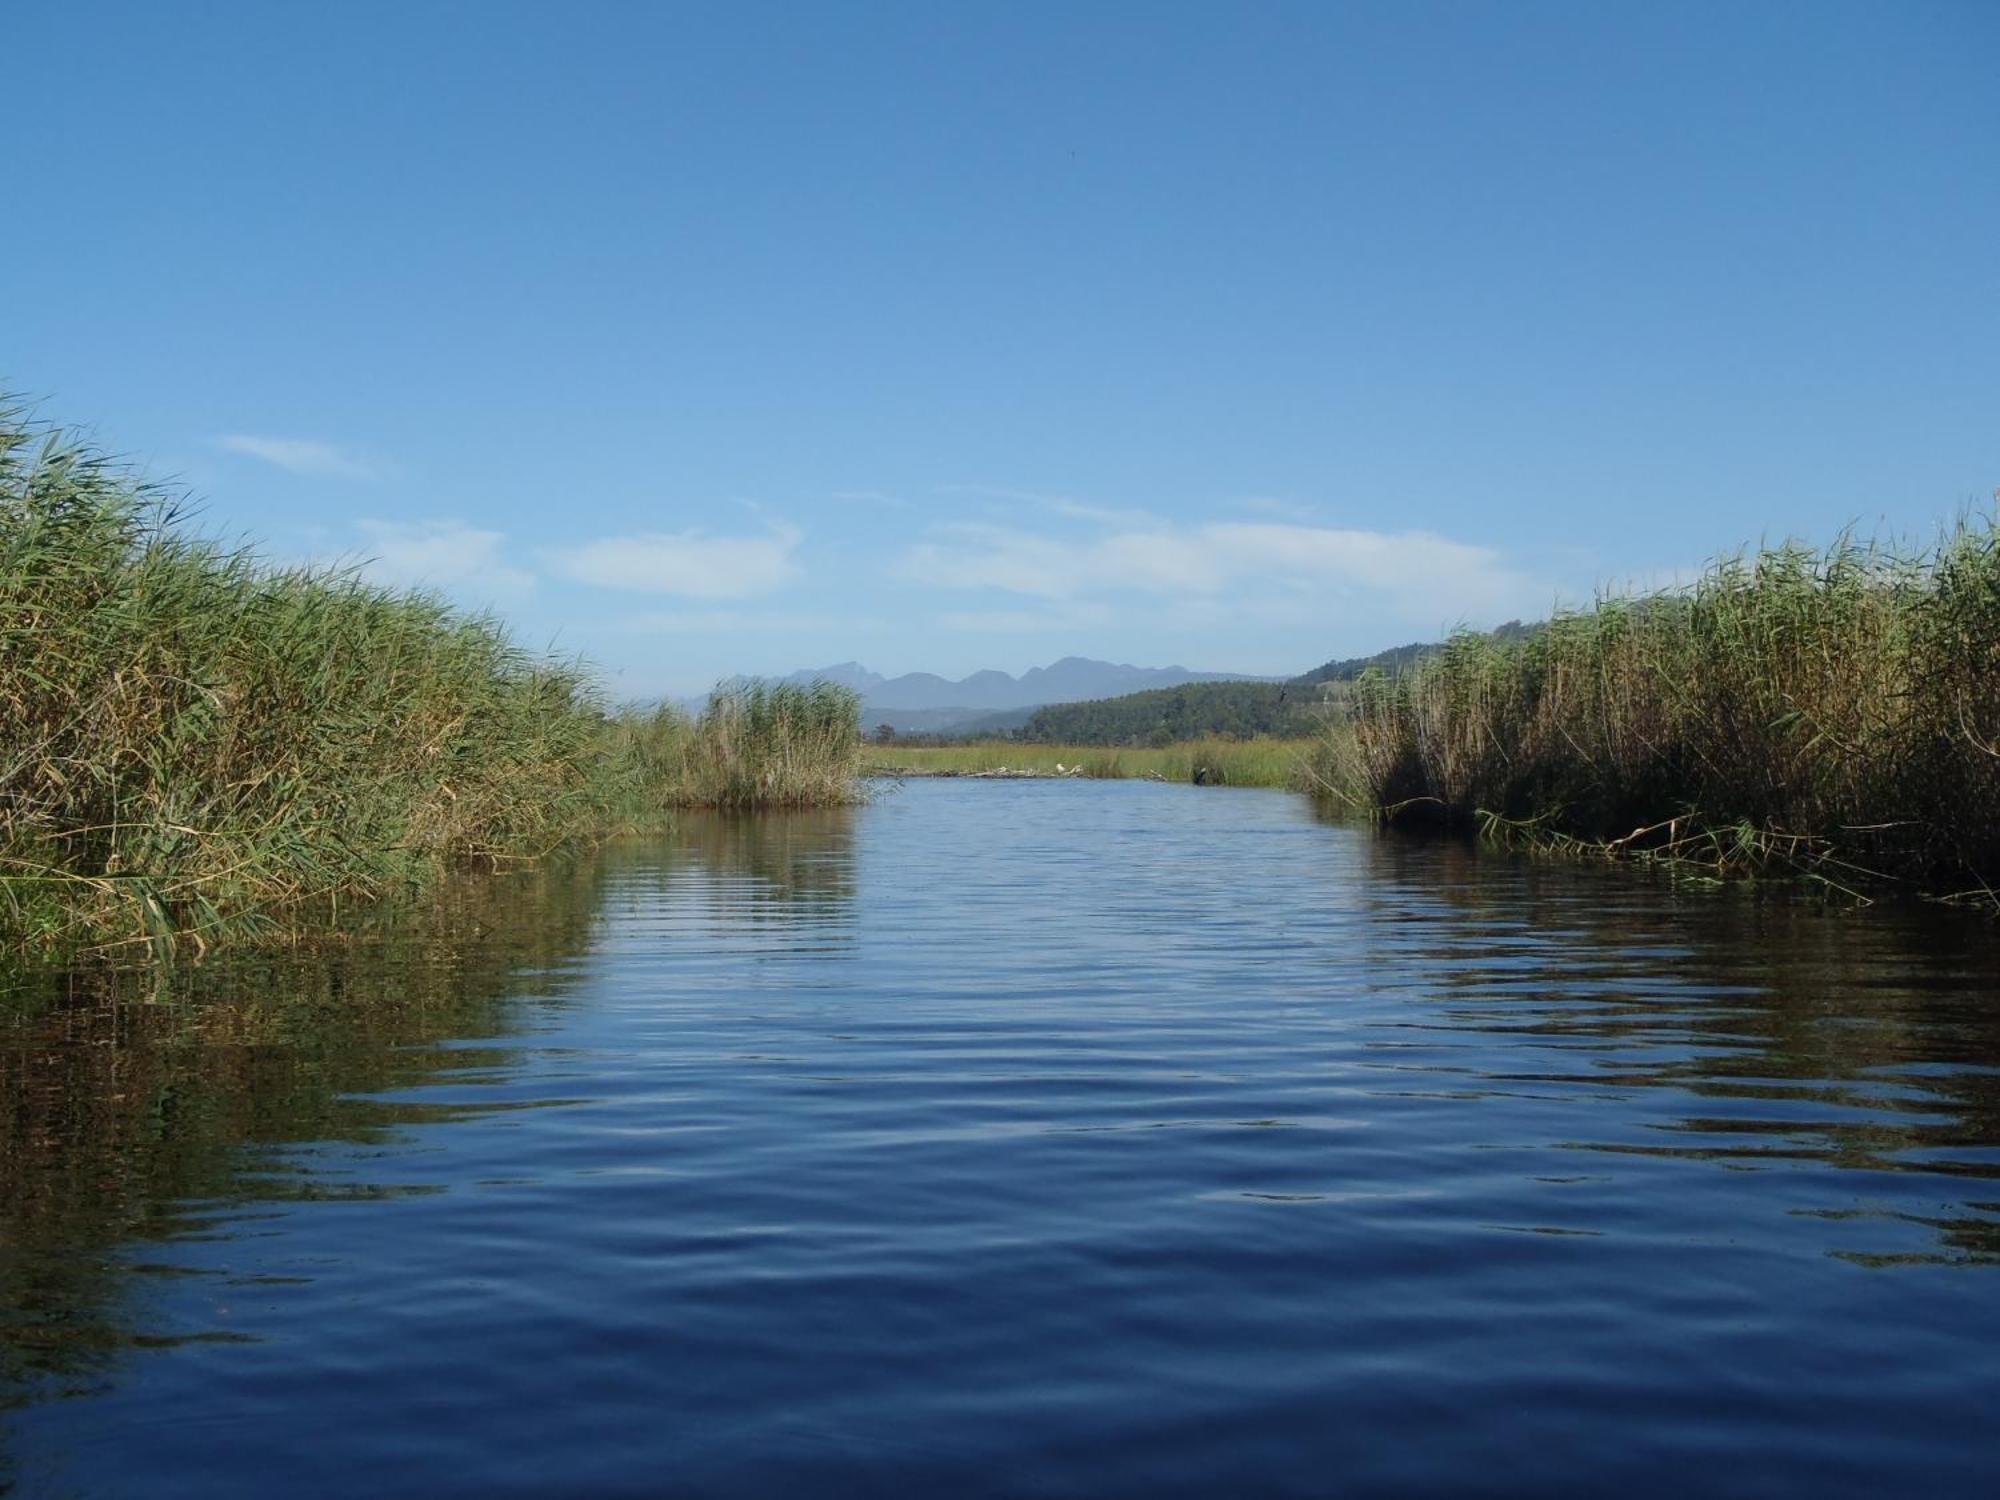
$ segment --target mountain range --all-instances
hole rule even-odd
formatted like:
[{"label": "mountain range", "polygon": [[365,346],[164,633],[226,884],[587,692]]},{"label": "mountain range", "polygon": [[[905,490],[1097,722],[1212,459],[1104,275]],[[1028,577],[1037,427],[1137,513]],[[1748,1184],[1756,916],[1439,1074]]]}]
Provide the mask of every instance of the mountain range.
[{"label": "mountain range", "polygon": [[921,671],[888,678],[852,661],[792,674],[783,680],[803,685],[820,679],[850,687],[862,696],[864,724],[888,723],[899,731],[958,732],[969,728],[1002,729],[1021,723],[1039,706],[1110,697],[1193,682],[1270,680],[1239,673],[1194,671],[1180,666],[1148,668],[1071,656],[1015,676],[996,670],[979,671],[957,681]]},{"label": "mountain range", "polygon": [[[803,685],[825,680],[854,689],[863,699],[863,725],[870,730],[885,723],[900,733],[937,733],[957,736],[1005,732],[1021,728],[1043,707],[1118,698],[1196,683],[1231,682],[1266,683],[1290,682],[1306,688],[1351,681],[1372,667],[1393,673],[1416,664],[1441,648],[1438,641],[1399,646],[1365,657],[1332,660],[1296,677],[1193,670],[1178,666],[1151,668],[1071,656],[1015,676],[996,670],[980,671],[956,680],[920,671],[889,678],[852,661],[792,673],[781,681]],[[1502,644],[1531,636],[1540,626],[1512,621],[1486,634]],[[683,700],[683,706],[698,713],[706,697]]]}]

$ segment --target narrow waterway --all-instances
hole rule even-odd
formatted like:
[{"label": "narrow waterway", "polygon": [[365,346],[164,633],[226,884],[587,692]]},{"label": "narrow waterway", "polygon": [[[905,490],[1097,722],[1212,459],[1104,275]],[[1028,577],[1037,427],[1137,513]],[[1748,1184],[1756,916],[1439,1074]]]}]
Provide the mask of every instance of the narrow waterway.
[{"label": "narrow waterway", "polygon": [[1289,794],[1055,781],[908,783],[844,813],[686,823],[673,839],[614,848],[580,868],[471,884],[424,921],[334,956],[216,962],[165,991],[83,975],[25,975],[0,1016],[0,1488],[73,1496],[1173,1496],[1464,1493],[1987,1494],[2000,1455],[2000,928],[1940,910],[1824,911],[1794,896],[1679,886],[1637,870],[1516,860],[1324,822]]}]

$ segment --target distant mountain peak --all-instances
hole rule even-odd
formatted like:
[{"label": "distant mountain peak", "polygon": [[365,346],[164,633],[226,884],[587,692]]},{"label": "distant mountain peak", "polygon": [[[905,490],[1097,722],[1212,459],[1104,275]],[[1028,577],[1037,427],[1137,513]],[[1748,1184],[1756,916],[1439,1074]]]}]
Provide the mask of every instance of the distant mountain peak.
[{"label": "distant mountain peak", "polygon": [[1083,701],[1199,681],[1245,680],[1249,674],[1193,671],[1179,666],[1149,668],[1071,655],[1024,672],[1018,678],[997,669],[984,669],[955,681],[928,672],[912,672],[891,679],[852,661],[790,675],[784,680],[801,684],[824,679],[861,692],[867,722],[895,722],[898,713],[919,715],[927,728],[942,728],[957,720],[971,720],[999,712],[1027,710],[1053,703]]}]

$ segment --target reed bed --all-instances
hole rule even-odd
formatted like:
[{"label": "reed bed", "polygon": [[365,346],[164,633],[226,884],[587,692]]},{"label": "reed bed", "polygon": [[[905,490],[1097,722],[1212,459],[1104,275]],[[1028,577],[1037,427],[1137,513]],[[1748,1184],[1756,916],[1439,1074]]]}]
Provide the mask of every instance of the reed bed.
[{"label": "reed bed", "polygon": [[823,807],[852,800],[862,752],[859,696],[850,689],[823,681],[804,685],[751,683],[718,688],[686,737],[672,798],[677,805],[726,809]]},{"label": "reed bed", "polygon": [[1002,770],[1050,775],[1076,773],[1088,778],[1113,779],[1151,778],[1179,782],[1194,782],[1198,771],[1208,784],[1305,789],[1310,785],[1305,763],[1318,746],[1314,740],[1257,738],[1238,740],[1214,738],[1181,742],[1163,747],[1119,747],[1031,744],[1001,741],[922,747],[879,745],[868,747],[867,770],[880,775],[972,774]]},{"label": "reed bed", "polygon": [[848,797],[858,751],[858,705],[838,688],[724,692],[704,715],[609,713],[584,666],[523,652],[493,619],[460,613],[432,595],[376,587],[349,570],[267,567],[252,553],[192,534],[173,500],[78,440],[0,409],[0,943],[146,945],[160,951],[269,927],[281,918],[424,886],[447,867],[517,862],[681,805],[789,805]]},{"label": "reed bed", "polygon": [[1969,519],[1916,555],[1847,538],[1823,552],[1792,546],[1721,560],[1687,591],[1601,598],[1591,610],[1559,616],[1525,641],[1503,643],[1462,635],[1422,666],[1393,678],[1377,674],[1356,684],[1350,749],[1322,751],[1328,778],[1356,781],[1388,820],[1460,823],[1516,845],[1662,858],[1727,873],[1797,873],[1859,895],[1880,881],[1908,882],[1930,894],[1992,901],[2000,873],[2000,541],[1991,522]]}]

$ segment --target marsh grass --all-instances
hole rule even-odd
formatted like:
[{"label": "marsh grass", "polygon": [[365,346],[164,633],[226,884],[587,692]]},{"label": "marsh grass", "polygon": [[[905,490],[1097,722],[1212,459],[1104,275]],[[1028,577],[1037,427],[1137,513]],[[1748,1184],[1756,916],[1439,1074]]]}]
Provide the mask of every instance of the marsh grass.
[{"label": "marsh grass", "polygon": [[1213,738],[1145,748],[1030,744],[1001,741],[926,747],[868,746],[867,769],[877,774],[965,774],[1006,769],[1054,775],[1059,764],[1067,770],[1079,768],[1085,778],[1114,779],[1154,778],[1178,782],[1192,782],[1198,769],[1206,772],[1209,784],[1304,789],[1309,785],[1307,759],[1318,747],[1314,740],[1256,738],[1240,740]]},{"label": "marsh grass", "polygon": [[78,440],[0,408],[0,942],[57,947],[81,942],[163,951],[256,932],[426,885],[447,867],[508,865],[684,805],[794,805],[846,797],[858,750],[857,706],[837,688],[726,692],[696,721],[672,712],[611,714],[583,665],[523,652],[494,619],[460,613],[433,595],[382,588],[345,569],[267,567],[252,553],[197,536],[173,500]]},{"label": "marsh grass", "polygon": [[1422,666],[1395,678],[1375,675],[1357,684],[1353,712],[1352,773],[1390,821],[1439,821],[1476,827],[1488,837],[1520,846],[1642,856],[1728,873],[1796,873],[1858,895],[1882,880],[1908,881],[1934,894],[1992,900],[2000,869],[2000,544],[1990,521],[1965,520],[1930,550],[1914,555],[1847,539],[1822,552],[1790,546],[1718,562],[1688,591],[1600,599],[1592,610],[1560,616],[1526,641],[1503,644],[1463,635]]},{"label": "marsh grass", "polygon": [[851,689],[822,681],[806,685],[755,682],[718,688],[686,738],[672,797],[677,805],[726,809],[822,807],[852,800],[861,757],[860,699]]}]

